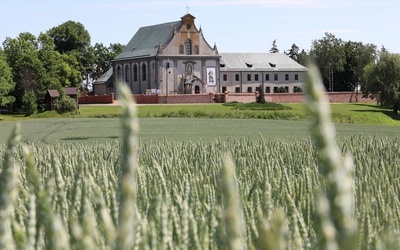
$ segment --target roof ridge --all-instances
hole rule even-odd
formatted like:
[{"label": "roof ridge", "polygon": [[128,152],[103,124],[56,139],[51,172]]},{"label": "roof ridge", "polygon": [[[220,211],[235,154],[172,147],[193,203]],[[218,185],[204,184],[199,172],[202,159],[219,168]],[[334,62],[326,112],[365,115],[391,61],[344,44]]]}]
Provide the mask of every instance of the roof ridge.
[{"label": "roof ridge", "polygon": [[180,23],[183,21],[181,20],[177,21],[168,22],[157,24],[145,26],[140,27],[139,29],[146,28],[151,28],[153,27],[166,25],[169,24],[167,25],[171,24]]}]

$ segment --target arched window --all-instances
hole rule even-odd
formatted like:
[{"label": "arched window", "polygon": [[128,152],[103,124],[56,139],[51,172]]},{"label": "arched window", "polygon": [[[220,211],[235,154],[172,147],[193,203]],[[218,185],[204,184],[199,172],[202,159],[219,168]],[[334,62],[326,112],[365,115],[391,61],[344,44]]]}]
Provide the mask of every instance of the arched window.
[{"label": "arched window", "polygon": [[146,72],[147,72],[146,68],[146,64],[144,62],[142,65],[142,80],[145,81],[146,81]]},{"label": "arched window", "polygon": [[118,64],[117,69],[117,79],[118,81],[122,79],[122,73],[121,68]]},{"label": "arched window", "polygon": [[127,64],[125,67],[125,81],[128,82],[129,82],[129,67]]},{"label": "arched window", "polygon": [[197,56],[199,53],[199,46],[197,45],[196,44],[194,48],[194,52]]},{"label": "arched window", "polygon": [[186,42],[186,53],[187,55],[191,55],[192,53],[192,47],[191,49],[192,45],[191,41],[189,38]]},{"label": "arched window", "polygon": [[184,54],[184,45],[180,45],[179,48],[179,54]]},{"label": "arched window", "polygon": [[133,81],[136,81],[134,82],[138,81],[138,69],[136,63],[133,67]]}]

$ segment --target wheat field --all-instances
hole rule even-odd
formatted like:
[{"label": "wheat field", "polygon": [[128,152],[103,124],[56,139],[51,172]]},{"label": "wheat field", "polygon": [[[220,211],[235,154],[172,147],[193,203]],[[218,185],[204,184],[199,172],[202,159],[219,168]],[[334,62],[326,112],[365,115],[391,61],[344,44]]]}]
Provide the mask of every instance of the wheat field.
[{"label": "wheat field", "polygon": [[398,139],[383,137],[349,137],[336,140],[333,126],[329,119],[330,114],[318,84],[318,76],[312,74],[308,85],[309,111],[312,116],[310,131],[312,138],[290,142],[260,138],[256,141],[245,139],[216,140],[211,142],[179,142],[163,141],[139,142],[137,136],[139,131],[135,108],[127,92],[121,87],[122,108],[121,113],[122,141],[93,144],[68,144],[20,143],[19,124],[13,131],[7,145],[0,145],[1,158],[0,191],[0,249],[397,249],[400,245],[400,205],[399,198],[400,152]]}]

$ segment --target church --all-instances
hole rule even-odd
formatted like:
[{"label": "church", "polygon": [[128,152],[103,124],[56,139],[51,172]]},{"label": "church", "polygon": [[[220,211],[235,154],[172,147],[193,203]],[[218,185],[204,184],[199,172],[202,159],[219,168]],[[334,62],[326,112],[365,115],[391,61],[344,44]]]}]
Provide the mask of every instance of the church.
[{"label": "church", "polygon": [[115,82],[124,81],[130,88],[133,94],[159,94],[163,95],[182,94],[220,93],[231,92],[239,93],[260,91],[261,89],[267,93],[273,93],[283,88],[288,93],[296,92],[303,87],[308,69],[299,64],[283,53],[219,53],[216,45],[211,46],[204,37],[202,29],[198,29],[195,24],[195,17],[188,13],[178,21],[143,27],[139,29],[123,50],[112,62],[112,68],[96,81],[93,85],[94,94],[100,94],[115,93]]}]

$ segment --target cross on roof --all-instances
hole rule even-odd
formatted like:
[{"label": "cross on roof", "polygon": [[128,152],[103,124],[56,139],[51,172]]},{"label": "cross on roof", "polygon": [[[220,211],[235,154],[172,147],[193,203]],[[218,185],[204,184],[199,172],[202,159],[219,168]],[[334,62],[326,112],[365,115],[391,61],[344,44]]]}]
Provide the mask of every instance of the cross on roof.
[{"label": "cross on roof", "polygon": [[187,15],[189,12],[189,6],[184,7],[187,9]]}]

